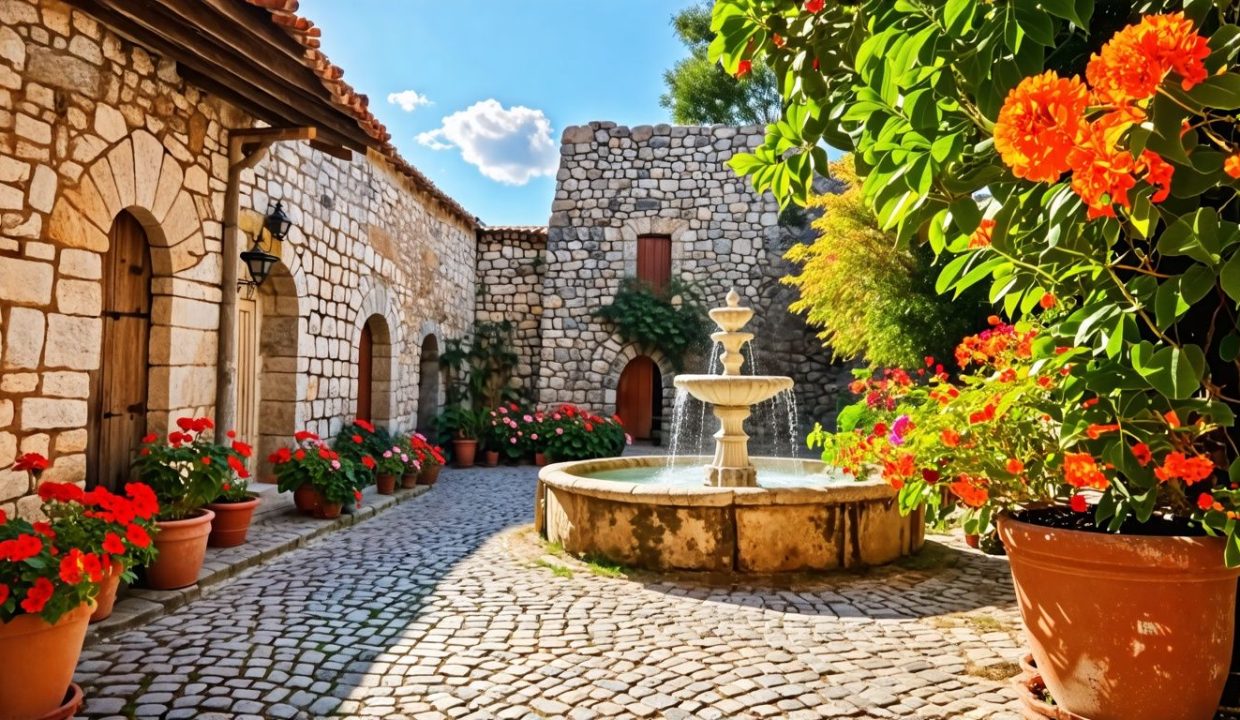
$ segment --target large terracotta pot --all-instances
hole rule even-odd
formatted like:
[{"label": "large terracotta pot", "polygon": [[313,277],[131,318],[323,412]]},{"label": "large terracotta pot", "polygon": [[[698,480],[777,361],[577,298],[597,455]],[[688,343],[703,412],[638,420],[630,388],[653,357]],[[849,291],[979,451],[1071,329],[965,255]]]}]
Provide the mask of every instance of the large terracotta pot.
[{"label": "large terracotta pot", "polygon": [[148,587],[159,590],[175,589],[195,584],[204,559],[214,513],[204,507],[198,515],[187,519],[157,522],[158,530],[153,541],[159,553],[156,559],[146,570],[145,576]]},{"label": "large terracotta pot", "polygon": [[424,467],[421,471],[418,477],[418,484],[423,485],[432,486],[436,483],[443,465],[437,464]]},{"label": "large terracotta pot", "polygon": [[406,472],[401,479],[401,487],[404,489],[410,489],[416,487],[418,480],[418,473],[414,472]]},{"label": "large terracotta pot", "polygon": [[20,615],[0,625],[0,694],[0,720],[32,720],[56,712],[68,700],[67,695],[93,609],[93,603],[88,603],[66,613],[53,625],[34,615]]},{"label": "large terracotta pot", "polygon": [[534,455],[534,464],[539,467],[547,466],[547,461],[544,453],[540,452],[536,452]]},{"label": "large terracotta pot", "polygon": [[322,504],[323,500],[321,493],[316,487],[307,483],[299,486],[293,492],[295,508],[303,514],[310,515],[316,515],[318,506]]},{"label": "large terracotta pot", "polygon": [[244,544],[253,514],[260,502],[256,495],[251,494],[248,500],[237,502],[220,502],[208,504],[207,508],[215,514],[207,544],[212,547],[234,547]]},{"label": "large terracotta pot", "polygon": [[343,507],[343,503],[339,502],[334,503],[324,500],[315,508],[314,517],[321,519],[334,519],[340,517]]},{"label": "large terracotta pot", "polygon": [[1037,672],[1020,677],[1015,681],[1021,704],[1022,717],[1026,720],[1089,720],[1073,713],[1060,706],[1050,704],[1043,699],[1045,692],[1045,684],[1041,676]]},{"label": "large terracotta pot", "polygon": [[494,450],[486,450],[484,453],[484,463],[486,467],[493,468],[498,466],[500,455],[498,451]]},{"label": "large terracotta pot", "polygon": [[121,562],[114,559],[105,571],[103,580],[95,600],[97,605],[89,619],[91,623],[99,622],[109,617],[112,613],[117,596],[124,567]]},{"label": "large terracotta pot", "polygon": [[1227,677],[1231,654],[1238,569],[1225,568],[1224,541],[1220,538],[1109,534],[1051,528],[1003,516],[998,529],[1007,549],[1021,611],[1037,669],[1057,706],[1091,720],[1212,720]]},{"label": "large terracotta pot", "polygon": [[475,458],[477,447],[477,440],[473,439],[458,439],[453,440],[453,446],[454,454],[457,466],[461,468],[468,468],[474,465]]},{"label": "large terracotta pot", "polygon": [[385,495],[390,495],[394,493],[396,485],[396,478],[394,474],[386,473],[376,475],[376,490],[378,494]]}]

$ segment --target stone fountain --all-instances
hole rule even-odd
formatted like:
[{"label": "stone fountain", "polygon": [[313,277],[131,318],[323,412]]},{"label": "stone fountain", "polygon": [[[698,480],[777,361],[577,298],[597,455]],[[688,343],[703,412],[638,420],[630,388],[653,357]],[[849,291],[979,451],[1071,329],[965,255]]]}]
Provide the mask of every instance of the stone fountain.
[{"label": "stone fountain", "polygon": [[722,375],[680,375],[675,378],[675,386],[684,389],[696,398],[711,405],[714,415],[720,420],[720,428],[714,436],[716,445],[713,459],[706,468],[706,485],[714,487],[757,487],[757,470],[750,460],[748,452],[748,436],[744,429],[744,422],[750,416],[753,406],[764,402],[793,387],[792,378],[780,376],[743,375],[741,371],[744,362],[743,347],[755,338],[752,333],[742,331],[754,315],[753,309],[740,306],[740,296],[732,289],[726,296],[726,307],[712,308],[708,313],[720,329],[710,337],[724,348],[721,358]]}]

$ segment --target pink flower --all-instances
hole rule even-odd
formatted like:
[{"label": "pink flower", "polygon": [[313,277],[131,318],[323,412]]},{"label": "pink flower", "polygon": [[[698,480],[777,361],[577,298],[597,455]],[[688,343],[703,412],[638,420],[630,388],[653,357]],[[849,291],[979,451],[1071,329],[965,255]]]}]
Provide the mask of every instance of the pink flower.
[{"label": "pink flower", "polygon": [[538,434],[534,433],[532,433],[530,437],[532,438],[530,439],[537,441],[539,438]]},{"label": "pink flower", "polygon": [[401,459],[403,463],[408,463],[409,458],[408,458],[407,454],[402,453],[400,456],[400,460]]},{"label": "pink flower", "polygon": [[341,466],[341,463],[337,460],[333,460],[331,463],[331,467],[335,470],[340,470]]},{"label": "pink flower", "polygon": [[498,409],[501,414],[507,414],[508,412],[507,408],[502,406]]},{"label": "pink flower", "polygon": [[511,439],[510,437],[510,443],[515,445],[517,443],[517,439],[516,437],[512,437]]},{"label": "pink flower", "polygon": [[560,427],[556,427],[555,431],[557,435],[563,435],[564,431],[564,428]]},{"label": "pink flower", "polygon": [[392,456],[392,452],[390,451],[386,451],[382,454],[385,459],[390,459]]},{"label": "pink flower", "polygon": [[633,440],[632,436],[628,433],[625,433],[626,444],[628,445],[632,445],[633,444]]},{"label": "pink flower", "polygon": [[531,415],[527,414],[523,416],[523,420],[528,423],[533,421],[533,417]]}]

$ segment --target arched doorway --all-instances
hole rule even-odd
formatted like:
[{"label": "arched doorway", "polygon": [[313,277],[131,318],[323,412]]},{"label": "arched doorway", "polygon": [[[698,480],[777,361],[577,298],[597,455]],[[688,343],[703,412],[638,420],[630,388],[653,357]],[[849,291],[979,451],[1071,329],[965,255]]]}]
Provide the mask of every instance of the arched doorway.
[{"label": "arched doorway", "polygon": [[258,447],[250,461],[257,464],[257,477],[264,481],[275,481],[265,457],[286,444],[297,428],[298,366],[299,313],[296,284],[289,270],[280,262],[273,266],[267,279],[254,296],[240,296],[237,307],[237,431],[239,436]]},{"label": "arched doorway", "polygon": [[429,435],[435,418],[439,414],[440,379],[439,356],[437,337],[429,335],[422,341],[419,370],[419,393],[417,411],[417,430]]},{"label": "arched doorway", "polygon": [[387,425],[391,419],[392,360],[393,356],[390,333],[387,321],[382,315],[371,315],[361,329],[358,345],[357,397],[355,417],[380,425]]},{"label": "arched doorway", "polygon": [[621,373],[616,392],[617,411],[627,432],[635,439],[649,440],[653,437],[661,420],[662,392],[662,383],[661,374],[656,364],[649,356],[640,355],[630,360]]},{"label": "arched doorway", "polygon": [[100,368],[91,374],[91,409],[88,431],[87,477],[92,484],[119,490],[129,479],[132,458],[147,430],[147,413],[152,266],[147,235],[138,220],[126,210],[116,216],[109,234],[109,248],[102,261],[102,345]]}]

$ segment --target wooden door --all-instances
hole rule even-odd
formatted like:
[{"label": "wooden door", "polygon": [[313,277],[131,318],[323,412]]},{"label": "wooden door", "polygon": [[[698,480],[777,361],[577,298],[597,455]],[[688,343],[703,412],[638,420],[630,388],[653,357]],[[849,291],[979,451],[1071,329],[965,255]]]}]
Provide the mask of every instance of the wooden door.
[{"label": "wooden door", "polygon": [[132,215],[122,212],[115,220],[109,235],[110,245],[103,261],[102,293],[103,319],[101,368],[93,374],[90,451],[88,455],[88,478],[92,484],[118,489],[131,478],[130,464],[146,430],[151,267],[147,240],[144,230]]},{"label": "wooden door", "polygon": [[356,418],[371,421],[372,405],[373,336],[368,322],[362,329],[358,350],[358,393]]},{"label": "wooden door", "polygon": [[[241,297],[237,301],[236,343],[237,355],[236,379],[237,397],[237,423],[236,430],[240,438],[252,441],[258,438],[258,419],[261,389],[260,384],[259,326],[260,316],[256,299]],[[251,472],[255,470],[253,456],[248,462]]]},{"label": "wooden door", "polygon": [[635,439],[650,439],[653,421],[652,411],[654,398],[654,381],[656,369],[652,360],[646,356],[638,356],[628,363],[621,374],[617,389],[617,413],[620,417],[626,431]]},{"label": "wooden door", "polygon": [[637,277],[658,291],[664,290],[670,281],[671,275],[671,240],[669,236],[639,236],[637,250]]}]

